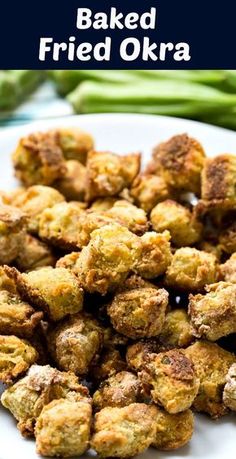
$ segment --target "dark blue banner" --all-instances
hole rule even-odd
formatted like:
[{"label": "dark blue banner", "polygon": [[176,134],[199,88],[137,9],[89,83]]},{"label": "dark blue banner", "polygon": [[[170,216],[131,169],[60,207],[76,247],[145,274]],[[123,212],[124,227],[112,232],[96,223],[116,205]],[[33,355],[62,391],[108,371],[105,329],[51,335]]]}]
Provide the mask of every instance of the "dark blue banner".
[{"label": "dark blue banner", "polygon": [[235,3],[227,0],[223,2],[206,1],[172,0],[120,1],[60,0],[43,0],[31,2],[22,0],[14,3],[10,1],[2,2],[0,14],[0,60],[2,69],[67,69],[125,69],[217,69],[236,69],[235,46],[235,16],[236,10]]}]

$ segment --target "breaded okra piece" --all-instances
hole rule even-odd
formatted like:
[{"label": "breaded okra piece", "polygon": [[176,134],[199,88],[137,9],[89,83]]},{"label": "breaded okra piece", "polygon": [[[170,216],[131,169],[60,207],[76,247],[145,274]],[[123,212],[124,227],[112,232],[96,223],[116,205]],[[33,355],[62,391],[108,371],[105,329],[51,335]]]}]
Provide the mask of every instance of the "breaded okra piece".
[{"label": "breaded okra piece", "polygon": [[207,158],[202,172],[202,180],[201,199],[208,201],[218,202],[218,204],[222,203],[226,200],[234,206],[236,202],[236,156],[228,154],[223,154],[217,156],[213,158]]},{"label": "breaded okra piece", "polygon": [[48,335],[48,343],[49,351],[59,368],[66,371],[70,370],[79,375],[83,375],[88,373],[90,365],[98,359],[103,343],[103,329],[93,317],[85,313],[81,313],[70,317],[57,325]]},{"label": "breaded okra piece", "polygon": [[97,292],[103,295],[121,285],[125,280],[134,266],[136,261],[140,256],[140,241],[139,237],[132,233],[126,228],[116,223],[112,223],[92,232],[89,244],[83,248],[77,261],[74,268],[74,272],[78,277],[83,288],[90,293]]},{"label": "breaded okra piece", "polygon": [[74,314],[80,311],[83,307],[83,291],[80,286],[76,277],[72,272],[64,268],[53,268],[48,266],[26,273],[21,273],[14,268],[5,267],[6,272],[15,279],[19,291],[23,299],[24,299],[44,310],[48,315],[51,320],[56,321],[60,320],[69,314]]},{"label": "breaded okra piece", "polygon": [[146,232],[141,238],[141,253],[140,257],[137,261],[135,268],[135,272],[139,275],[145,279],[152,279],[164,274],[171,262],[172,256],[171,251],[170,238],[170,234],[167,230],[162,233],[157,233],[153,231],[151,232]]},{"label": "breaded okra piece", "polygon": [[194,428],[194,417],[192,411],[189,409],[183,412],[175,414],[170,414],[159,408],[156,417],[156,435],[155,440],[152,445],[159,450],[167,451],[171,451],[182,447],[189,442],[192,436]]},{"label": "breaded okra piece", "polygon": [[5,336],[0,334],[0,382],[8,384],[10,383],[19,376],[26,372],[31,365],[37,361],[38,354],[35,348],[30,345],[26,340],[20,339],[13,335]]},{"label": "breaded okra piece", "polygon": [[135,153],[123,156],[118,155],[110,152],[106,152],[90,151],[88,155],[87,168],[87,180],[86,199],[90,201],[100,197],[114,196],[120,193],[125,187],[130,187],[140,168],[140,153]]},{"label": "breaded okra piece", "polygon": [[91,210],[98,212],[104,212],[110,210],[118,199],[119,200],[121,199],[114,197],[106,197],[104,198],[99,198],[93,201],[93,202],[89,208]]},{"label": "breaded okra piece", "polygon": [[227,408],[228,407],[231,411],[236,411],[236,363],[234,363],[230,368],[227,374],[226,379],[226,384],[224,388],[223,397],[223,401]]},{"label": "breaded okra piece", "polygon": [[152,160],[147,169],[148,172],[153,173],[162,174],[167,184],[176,190],[192,192],[199,196],[200,192],[201,173],[205,160],[205,153],[201,144],[195,139],[190,137],[186,134],[174,136],[167,141],[161,143],[154,148]]},{"label": "breaded okra piece", "polygon": [[65,268],[71,270],[73,273],[73,270],[78,259],[80,255],[80,253],[78,252],[71,252],[58,259],[56,263],[56,268]]},{"label": "breaded okra piece", "polygon": [[236,362],[236,357],[231,353],[221,348],[218,344],[205,341],[198,341],[183,351],[187,357],[191,360],[194,366],[197,376],[200,380],[200,385],[198,394],[193,403],[193,406],[196,411],[208,413],[213,418],[217,418],[227,413],[227,409],[223,402],[222,398],[224,386],[225,385],[228,371],[232,364]]},{"label": "breaded okra piece", "polygon": [[25,233],[25,217],[23,213],[18,209],[16,207],[10,206],[0,203],[0,264],[11,263],[17,256],[24,239]]},{"label": "breaded okra piece", "polygon": [[24,239],[19,249],[19,252],[15,262],[16,265],[20,271],[26,271],[33,270],[40,267],[47,266],[54,266],[56,261],[51,249],[49,246],[35,237],[29,234],[26,234]]},{"label": "breaded okra piece", "polygon": [[101,458],[114,457],[127,458],[135,456],[140,453],[144,452],[154,441],[156,429],[155,423],[156,407],[152,405],[148,405],[141,403],[134,403],[125,407],[107,407],[103,409],[95,415],[94,435],[92,437],[91,446]]},{"label": "breaded okra piece", "polygon": [[219,244],[222,250],[228,254],[233,254],[236,250],[236,222],[232,222],[228,227],[223,229],[220,233],[219,238]]},{"label": "breaded okra piece", "polygon": [[204,338],[210,341],[215,341],[222,337],[236,332],[236,284],[224,282],[219,282],[205,287],[206,293],[205,295],[199,294],[189,296],[189,306],[188,310],[194,334],[197,338]]},{"label": "breaded okra piece", "polygon": [[106,211],[105,214],[119,223],[123,226],[125,226],[132,232],[138,235],[142,235],[144,233],[148,230],[148,224],[147,217],[145,211],[139,208],[127,201],[123,200],[116,201],[111,209]]},{"label": "breaded okra piece", "polygon": [[218,277],[218,264],[217,259],[213,254],[198,250],[194,248],[184,247],[177,250],[173,256],[171,263],[167,269],[165,277],[165,284],[170,287],[178,290],[197,291],[203,291],[205,286],[205,285],[215,283]]},{"label": "breaded okra piece", "polygon": [[134,200],[136,205],[138,206],[148,213],[153,209],[156,204],[169,198],[170,196],[170,192],[166,182],[162,176],[152,174],[142,173],[136,177],[132,185],[130,192],[131,196]]},{"label": "breaded okra piece", "polygon": [[38,311],[36,312],[32,306],[22,300],[17,294],[9,292],[6,290],[0,290],[0,334],[9,335],[13,335],[24,338],[28,338],[32,336],[35,329],[43,317],[43,313]]},{"label": "breaded okra piece", "polygon": [[169,231],[171,236],[171,240],[174,245],[178,247],[186,246],[190,246],[196,243],[200,240],[202,232],[202,225],[194,216],[189,209],[178,203],[172,200],[167,200],[157,204],[152,210],[150,217],[152,226],[155,231],[160,232],[167,230]]},{"label": "breaded okra piece", "polygon": [[157,336],[161,332],[165,319],[166,310],[168,305],[168,293],[165,289],[145,288],[139,288],[122,292],[115,295],[113,300],[108,306],[107,311],[114,329],[118,332],[133,339]]},{"label": "breaded okra piece", "polygon": [[176,309],[167,313],[163,327],[161,333],[158,338],[162,344],[171,347],[182,348],[186,347],[190,345],[194,338],[192,329],[191,324],[186,311],[183,309]]},{"label": "breaded okra piece", "polygon": [[141,340],[136,342],[132,344],[127,347],[126,358],[127,364],[130,369],[136,372],[140,371],[144,367],[145,363],[149,361],[150,354],[157,354],[165,351],[169,348],[161,344],[158,340],[154,339],[149,339],[147,340]]},{"label": "breaded okra piece", "polygon": [[60,179],[53,183],[53,186],[68,200],[83,201],[85,197],[86,183],[86,167],[78,161],[74,160],[68,160],[65,164],[66,170],[64,176]]},{"label": "breaded okra piece", "polygon": [[66,457],[79,456],[86,452],[89,446],[90,433],[92,420],[92,408],[90,404],[83,401],[78,402],[71,400],[59,399],[51,402],[44,407],[37,419],[35,428],[36,448],[37,453],[43,456],[52,457],[59,456]]},{"label": "breaded okra piece", "polygon": [[98,411],[106,407],[121,407],[130,405],[131,403],[135,403],[139,401],[140,397],[141,390],[141,386],[140,382],[136,376],[130,372],[126,371],[122,371],[117,373],[101,383],[98,389],[93,396],[93,404],[96,410]]},{"label": "breaded okra piece", "polygon": [[64,128],[60,128],[55,130],[58,140],[59,145],[63,153],[63,156],[68,160],[76,160],[86,165],[88,152],[94,148],[94,140],[92,136],[88,133],[84,131],[77,127],[66,127]]},{"label": "breaded okra piece", "polygon": [[232,283],[236,283],[236,252],[231,255],[231,256],[224,264],[220,265],[220,269],[221,277],[224,281]]},{"label": "breaded okra piece", "polygon": [[83,401],[90,403],[88,389],[80,384],[77,377],[71,372],[61,372],[55,368],[53,368],[48,365],[32,365],[26,376],[4,391],[1,398],[2,405],[9,410],[18,422],[17,426],[23,436],[28,437],[34,435],[34,428],[36,420],[44,407],[53,400],[63,398],[76,401],[76,402]]},{"label": "breaded okra piece", "polygon": [[30,233],[37,234],[39,225],[39,220],[43,211],[47,208],[51,207],[60,202],[66,201],[63,195],[53,188],[46,186],[36,185],[31,187],[30,187],[14,199],[14,205],[20,209],[26,214],[27,220],[27,228]]},{"label": "breaded okra piece", "polygon": [[62,177],[65,172],[65,163],[61,149],[58,143],[58,136],[55,132],[51,132],[38,132],[30,134],[27,137],[21,138],[12,156],[13,163],[16,177],[26,186],[37,185],[50,185],[57,179]]},{"label": "breaded okra piece", "polygon": [[174,349],[167,352],[163,352],[158,354],[151,354],[142,371],[138,373],[142,383],[144,393],[152,398],[154,402],[162,406],[169,414],[175,414],[190,408],[199,390],[199,379],[196,374],[191,360],[185,356],[181,350]]},{"label": "breaded okra piece", "polygon": [[90,370],[90,377],[97,382],[103,381],[119,372],[126,371],[127,367],[126,361],[122,357],[120,351],[114,347],[110,347],[106,348],[104,347],[97,362],[91,365]]}]

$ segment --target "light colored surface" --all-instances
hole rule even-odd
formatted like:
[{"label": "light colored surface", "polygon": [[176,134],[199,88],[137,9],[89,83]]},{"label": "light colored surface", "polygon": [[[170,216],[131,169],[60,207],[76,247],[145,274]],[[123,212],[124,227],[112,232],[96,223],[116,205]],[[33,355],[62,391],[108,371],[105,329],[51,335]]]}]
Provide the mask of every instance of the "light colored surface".
[{"label": "light colored surface", "polygon": [[[172,118],[136,115],[121,115],[87,115],[41,122],[0,132],[0,150],[1,158],[0,177],[1,189],[10,189],[17,184],[13,178],[10,155],[16,144],[19,137],[33,131],[58,126],[78,126],[88,131],[94,135],[97,149],[111,150],[118,153],[125,153],[133,151],[141,151],[144,155],[145,162],[149,159],[152,147],[157,143],[168,138],[172,135],[185,132],[201,141],[209,157],[221,153],[236,153],[236,133],[222,129],[195,122]],[[161,453],[154,449],[150,449],[143,455],[141,459],[163,459],[167,458],[178,459],[197,459],[201,458],[208,459],[235,459],[236,439],[236,415],[225,417],[219,421],[212,421],[205,416],[197,416],[194,436],[191,441],[186,447],[171,453]],[[15,420],[0,406],[0,459],[36,459],[35,446],[33,441],[23,439],[15,427]]]}]

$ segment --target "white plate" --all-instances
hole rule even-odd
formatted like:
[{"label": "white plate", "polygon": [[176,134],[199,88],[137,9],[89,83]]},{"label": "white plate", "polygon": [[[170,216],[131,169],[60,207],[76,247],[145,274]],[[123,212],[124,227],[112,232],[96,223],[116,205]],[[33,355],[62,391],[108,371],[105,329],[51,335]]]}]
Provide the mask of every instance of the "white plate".
[{"label": "white plate", "polygon": [[[97,149],[105,149],[120,153],[135,151],[143,151],[145,163],[149,158],[152,147],[157,143],[166,139],[175,134],[186,132],[190,135],[196,137],[204,146],[208,155],[212,156],[221,153],[236,153],[236,133],[196,122],[173,118],[143,115],[103,114],[105,115],[83,115],[47,121],[43,121],[20,127],[2,130],[0,134],[0,152],[1,156],[0,179],[0,189],[11,189],[16,183],[14,179],[10,159],[10,154],[20,137],[32,131],[59,126],[78,126],[90,132],[95,137]],[[204,415],[198,415],[196,419],[195,431],[191,442],[185,447],[170,453],[163,453],[151,448],[146,453],[142,455],[142,459],[168,458],[177,459],[197,459],[201,458],[208,459],[235,459],[236,439],[236,416],[227,416],[218,421],[212,421]],[[36,459],[35,446],[33,441],[23,439],[17,430],[13,419],[6,410],[0,407],[0,459]]]}]

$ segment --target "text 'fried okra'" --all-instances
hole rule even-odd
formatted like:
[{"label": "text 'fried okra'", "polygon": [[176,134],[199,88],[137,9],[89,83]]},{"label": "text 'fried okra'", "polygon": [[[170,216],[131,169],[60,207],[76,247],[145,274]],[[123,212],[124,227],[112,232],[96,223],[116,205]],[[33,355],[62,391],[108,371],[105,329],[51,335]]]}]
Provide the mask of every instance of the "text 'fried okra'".
[{"label": "text 'fried okra'", "polygon": [[113,457],[128,458],[145,451],[151,444],[154,441],[156,428],[155,423],[156,407],[140,403],[134,403],[124,407],[106,407],[99,412],[95,416],[94,434],[91,441],[92,448],[98,453],[101,458]]},{"label": "text 'fried okra'", "polygon": [[167,291],[163,289],[147,288],[139,288],[116,294],[112,302],[108,307],[108,311],[112,324],[116,331],[129,337],[135,339],[139,338],[156,336],[160,333],[164,323],[166,310],[168,303],[168,295]]},{"label": "text 'fried okra'", "polygon": [[146,394],[151,396],[154,402],[164,407],[167,412],[171,414],[176,414],[190,408],[198,392],[199,386],[199,380],[195,373],[193,365],[189,359],[180,350],[174,349],[167,352],[157,354],[157,355],[151,353],[149,361],[145,362],[144,368],[139,374],[143,385],[143,389]]}]

